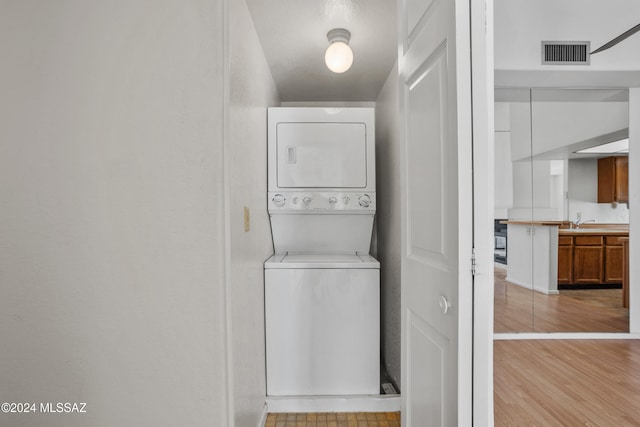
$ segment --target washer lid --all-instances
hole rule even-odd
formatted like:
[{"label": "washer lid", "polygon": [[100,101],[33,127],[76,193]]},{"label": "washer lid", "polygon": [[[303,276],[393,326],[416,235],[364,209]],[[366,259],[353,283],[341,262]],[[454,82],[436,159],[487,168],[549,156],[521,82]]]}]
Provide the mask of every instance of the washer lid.
[{"label": "washer lid", "polygon": [[310,254],[296,253],[290,254],[275,254],[265,262],[265,269],[368,269],[379,269],[379,262],[374,258],[368,254]]}]

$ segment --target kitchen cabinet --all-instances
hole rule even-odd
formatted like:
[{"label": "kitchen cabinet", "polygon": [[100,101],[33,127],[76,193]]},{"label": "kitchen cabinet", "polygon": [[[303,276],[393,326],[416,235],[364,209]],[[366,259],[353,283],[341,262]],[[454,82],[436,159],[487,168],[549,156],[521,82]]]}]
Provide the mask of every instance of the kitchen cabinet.
[{"label": "kitchen cabinet", "polygon": [[561,230],[558,237],[558,283],[565,285],[587,285],[610,284],[622,284],[624,275],[624,254],[623,241],[628,236],[628,232],[595,232],[580,230]]},{"label": "kitchen cabinet", "polygon": [[628,203],[628,156],[613,156],[604,158],[598,160],[598,203],[614,203],[612,202]]},{"label": "kitchen cabinet", "polygon": [[623,308],[629,308],[629,237],[622,237],[621,239],[623,246],[623,280],[622,284],[623,294]]},{"label": "kitchen cabinet", "polygon": [[573,248],[572,237],[568,236],[559,236],[558,241],[558,284],[571,284],[573,279]]},{"label": "kitchen cabinet", "polygon": [[618,236],[605,236],[605,249],[604,258],[605,262],[604,271],[605,272],[604,279],[605,283],[619,284],[623,282],[623,256],[624,258],[622,239]]},{"label": "kitchen cabinet", "polygon": [[602,236],[575,236],[573,249],[574,253],[573,260],[573,284],[598,284],[603,283],[604,274],[603,269],[603,255]]}]

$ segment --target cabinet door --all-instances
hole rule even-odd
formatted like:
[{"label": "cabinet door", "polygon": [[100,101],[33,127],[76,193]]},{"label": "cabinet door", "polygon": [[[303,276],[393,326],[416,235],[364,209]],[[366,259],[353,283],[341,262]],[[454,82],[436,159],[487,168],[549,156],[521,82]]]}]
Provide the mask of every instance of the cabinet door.
[{"label": "cabinet door", "polygon": [[616,201],[623,203],[628,203],[628,157],[615,157],[615,176],[616,184],[615,182]]},{"label": "cabinet door", "polygon": [[627,237],[623,242],[623,282],[622,286],[623,290],[623,308],[629,308],[629,240]]},{"label": "cabinet door", "polygon": [[622,283],[623,275],[623,246],[605,246],[605,255],[604,282],[614,284]]},{"label": "cabinet door", "polygon": [[605,158],[598,159],[598,203],[610,203],[615,202],[628,203],[628,157],[624,156],[614,156]]},{"label": "cabinet door", "polygon": [[573,266],[573,247],[570,245],[558,245],[558,284],[572,284]]},{"label": "cabinet door", "polygon": [[616,180],[615,173],[615,157],[608,157],[606,158],[602,158],[598,160],[598,203],[611,203],[615,201],[615,184]]},{"label": "cabinet door", "polygon": [[573,283],[578,284],[599,284],[603,282],[603,246],[574,246]]}]

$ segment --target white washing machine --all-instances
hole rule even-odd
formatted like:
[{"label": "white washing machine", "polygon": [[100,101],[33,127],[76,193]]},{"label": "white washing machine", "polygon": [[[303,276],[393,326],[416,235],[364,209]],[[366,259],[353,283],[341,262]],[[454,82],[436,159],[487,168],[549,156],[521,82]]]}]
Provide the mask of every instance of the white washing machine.
[{"label": "white washing machine", "polygon": [[265,262],[265,286],[267,394],[271,396],[332,395],[360,395],[379,394],[380,331],[379,308],[379,264],[369,253],[376,202],[375,194],[374,121],[373,109],[363,108],[326,109],[322,108],[271,108],[269,112],[269,184],[268,203],[274,243],[275,255]]}]

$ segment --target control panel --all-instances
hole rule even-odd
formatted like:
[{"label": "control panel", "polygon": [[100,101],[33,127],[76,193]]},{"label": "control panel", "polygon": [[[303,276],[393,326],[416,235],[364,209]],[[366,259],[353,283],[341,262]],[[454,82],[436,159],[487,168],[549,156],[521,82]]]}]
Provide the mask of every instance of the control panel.
[{"label": "control panel", "polygon": [[376,207],[376,203],[375,192],[366,193],[356,192],[268,192],[268,203],[269,211],[294,211],[298,212],[309,211],[375,211]]}]

